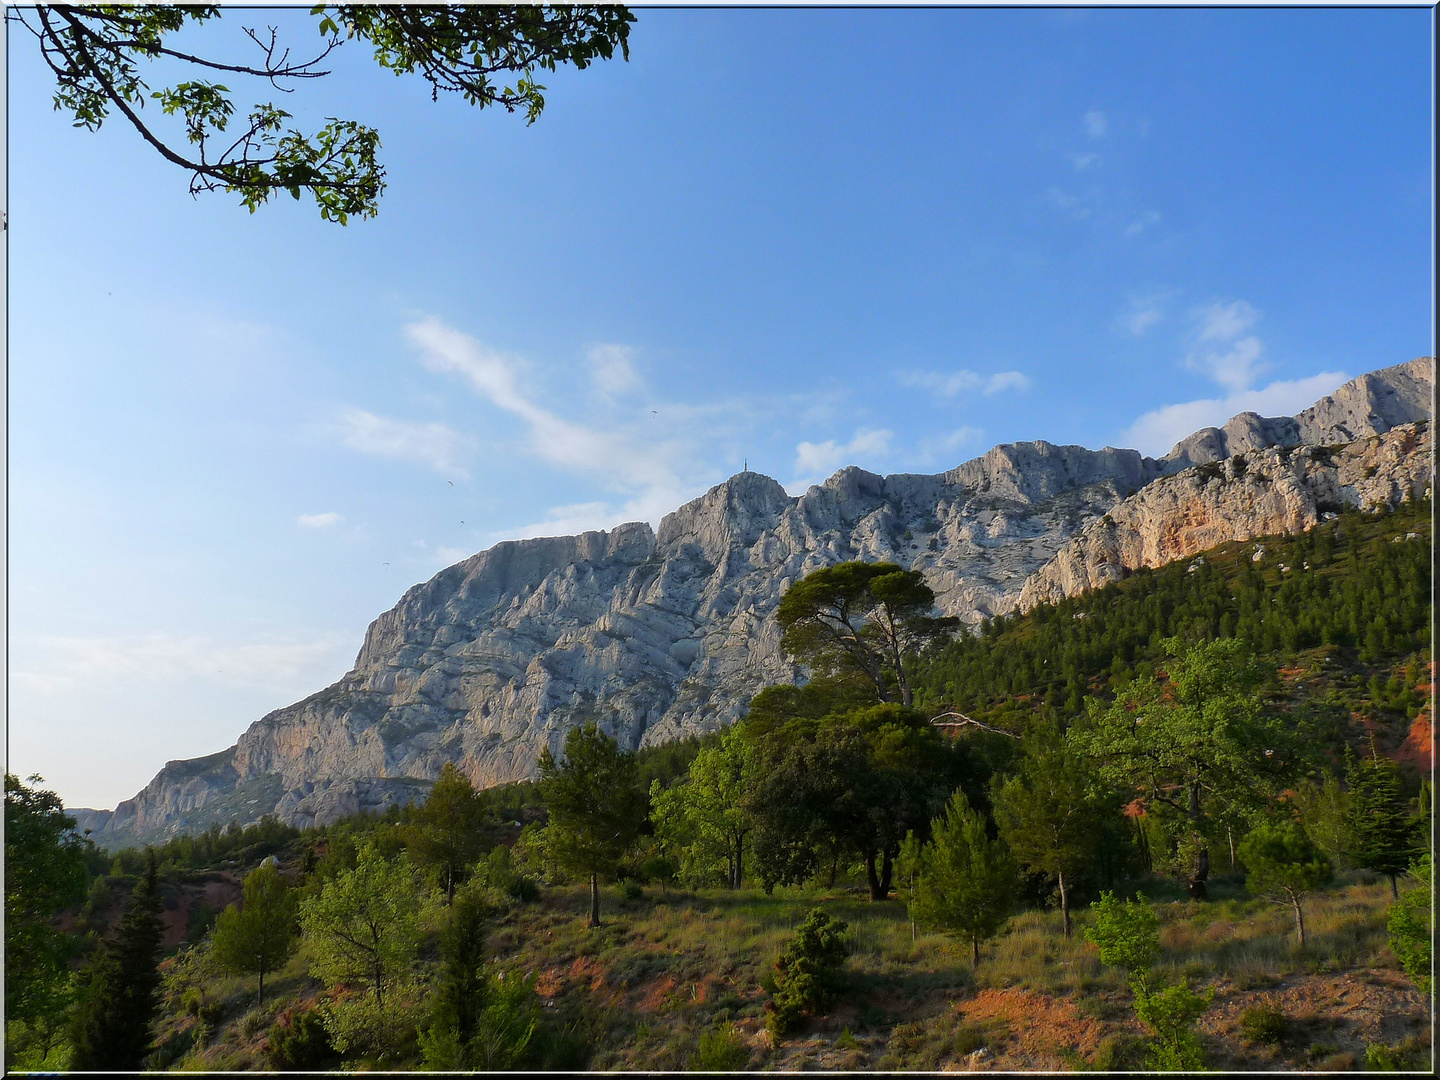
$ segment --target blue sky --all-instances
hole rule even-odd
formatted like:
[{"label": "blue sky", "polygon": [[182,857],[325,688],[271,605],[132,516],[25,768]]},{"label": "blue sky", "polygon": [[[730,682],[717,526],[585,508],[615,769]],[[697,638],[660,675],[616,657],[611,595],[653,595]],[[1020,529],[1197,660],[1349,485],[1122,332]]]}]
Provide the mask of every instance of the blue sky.
[{"label": "blue sky", "polygon": [[[285,102],[304,124],[335,114],[378,126],[390,179],[378,219],[339,228],[288,197],[250,216],[226,196],[189,197],[184,178],[116,121],[89,135],[56,114],[31,40],[9,35],[9,752],[13,772],[41,772],[71,805],[111,806],[140,788],[166,760],[222,750],[255,718],[334,681],[351,664],[369,620],[438,569],[504,538],[568,532],[661,515],[748,464],[799,492],[850,462],[880,472],[941,471],[1005,441],[1036,439],[1164,452],[1178,437],[1244,409],[1291,414],[1350,377],[1431,350],[1431,14],[1428,9],[1259,11],[639,10],[629,61],[548,76],[548,109],[537,123],[430,97],[423,82],[380,73],[354,44],[337,53],[336,73]],[[240,57],[240,26],[270,21],[301,44],[316,36],[303,11],[231,12],[192,43]],[[278,96],[236,84],[241,105]]]}]

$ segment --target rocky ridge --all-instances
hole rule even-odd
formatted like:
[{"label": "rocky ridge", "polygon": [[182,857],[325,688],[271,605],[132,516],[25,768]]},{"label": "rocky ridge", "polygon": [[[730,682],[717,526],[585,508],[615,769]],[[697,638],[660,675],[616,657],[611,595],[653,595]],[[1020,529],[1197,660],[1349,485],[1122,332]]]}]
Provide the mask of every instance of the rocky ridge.
[{"label": "rocky ridge", "polygon": [[1125,449],[1006,443],[943,474],[879,476],[850,466],[796,498],[767,476],[744,471],[665,517],[657,531],[640,522],[582,535],[500,543],[415,586],[371,625],[353,669],[335,684],[254,723],[233,747],[209,757],[169,763],[137,796],[111,811],[76,811],[81,824],[108,846],[272,814],[301,826],[412,799],[425,791],[446,761],[454,761],[481,786],[532,776],[540,749],[558,750],[571,727],[593,720],[630,748],[715,729],[738,718],[758,687],[802,675],[784,657],[771,613],[788,584],[817,567],[848,559],[891,560],[924,572],[942,611],[969,623],[1114,579],[1111,575],[1232,539],[1304,528],[1329,507],[1414,496],[1430,484],[1429,417],[1433,395],[1433,359],[1363,375],[1296,418],[1238,418],[1190,437],[1159,461]]}]

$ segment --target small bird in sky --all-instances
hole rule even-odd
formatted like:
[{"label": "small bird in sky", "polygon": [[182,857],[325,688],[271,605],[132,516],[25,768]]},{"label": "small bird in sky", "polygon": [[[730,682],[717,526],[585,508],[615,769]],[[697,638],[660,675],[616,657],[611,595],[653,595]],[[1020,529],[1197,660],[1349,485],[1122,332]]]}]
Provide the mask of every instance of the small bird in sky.
[{"label": "small bird in sky", "polygon": [[383,564],[382,562],[382,566],[387,567],[390,565],[388,562],[384,562]]},{"label": "small bird in sky", "polygon": [[448,485],[452,487],[454,486],[453,481],[447,481]]}]

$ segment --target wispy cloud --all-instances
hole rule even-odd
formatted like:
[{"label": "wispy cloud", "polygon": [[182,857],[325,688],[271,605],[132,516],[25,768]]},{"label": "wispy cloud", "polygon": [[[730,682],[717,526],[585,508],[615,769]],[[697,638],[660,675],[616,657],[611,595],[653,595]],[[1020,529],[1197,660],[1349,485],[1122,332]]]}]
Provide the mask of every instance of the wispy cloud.
[{"label": "wispy cloud", "polygon": [[640,389],[643,384],[634,366],[634,350],[627,345],[596,345],[588,354],[592,383],[596,391],[608,401]]},{"label": "wispy cloud", "polygon": [[1082,220],[1090,216],[1092,209],[1086,198],[1069,193],[1056,186],[1051,186],[1045,193],[1045,200],[1053,207],[1071,216],[1077,220]]},{"label": "wispy cloud", "polygon": [[329,673],[353,649],[353,641],[337,637],[240,643],[218,642],[208,637],[155,634],[132,637],[48,636],[37,641],[43,660],[36,671],[16,672],[32,690],[52,692],[99,679],[120,679],[151,683],[167,683],[189,679],[293,687],[297,682],[312,683],[320,672]]},{"label": "wispy cloud", "polygon": [[1085,113],[1082,119],[1082,125],[1086,135],[1092,139],[1098,139],[1104,137],[1108,130],[1108,119],[1105,113],[1099,110],[1090,110]]},{"label": "wispy cloud", "polygon": [[844,465],[872,462],[887,455],[893,432],[883,429],[862,429],[857,430],[851,441],[843,444],[832,439],[822,443],[802,442],[797,445],[795,467],[796,485],[802,487],[832,474]]},{"label": "wispy cloud", "polygon": [[1251,411],[1267,416],[1292,415],[1308,407],[1321,397],[1332,392],[1350,378],[1345,372],[1323,372],[1305,379],[1274,382],[1260,389],[1246,390],[1221,398],[1199,400],[1166,406],[1144,414],[1123,433],[1120,445],[1132,447],[1152,456],[1159,456],[1169,451],[1177,442],[1204,427],[1218,427],[1240,412]]},{"label": "wispy cloud", "polygon": [[1146,210],[1133,220],[1124,230],[1124,237],[1131,238],[1138,235],[1162,221],[1162,215],[1156,210]]},{"label": "wispy cloud", "polygon": [[[426,367],[433,371],[459,374],[469,381],[473,389],[497,407],[518,417],[529,426],[529,443],[532,453],[558,467],[599,476],[621,487],[677,489],[679,480],[659,447],[620,431],[598,429],[564,419],[536,402],[520,388],[518,379],[519,359],[499,353],[432,317],[407,325],[405,334],[422,350]],[[613,351],[607,354],[604,369],[613,375],[622,357]]]},{"label": "wispy cloud", "polygon": [[1194,336],[1194,347],[1185,360],[1185,367],[1209,377],[1233,394],[1248,390],[1267,366],[1262,360],[1263,345],[1258,336],[1247,333],[1260,318],[1260,313],[1244,300],[1216,301],[1192,314],[1197,326]]},{"label": "wispy cloud", "polygon": [[414,461],[424,464],[440,472],[463,477],[469,476],[461,463],[472,447],[471,440],[442,423],[415,423],[381,416],[359,408],[350,408],[342,414],[339,424],[340,441],[349,448],[368,455]]},{"label": "wispy cloud", "polygon": [[342,516],[335,512],[327,512],[318,514],[300,515],[297,519],[297,523],[300,527],[308,529],[322,529],[331,527],[340,523],[344,520]]},{"label": "wispy cloud", "polygon": [[1031,379],[1020,371],[1004,371],[985,376],[967,369],[960,369],[953,372],[913,371],[898,373],[902,385],[925,390],[940,397],[953,397],[965,391],[976,390],[988,395],[1007,390],[1027,390],[1031,385]]},{"label": "wispy cloud", "polygon": [[1121,332],[1137,337],[1144,335],[1148,330],[1162,321],[1165,317],[1168,304],[1174,294],[1172,290],[1160,289],[1142,293],[1132,293],[1128,299],[1127,307],[1116,317],[1116,326]]},{"label": "wispy cloud", "polygon": [[1073,153],[1070,155],[1075,171],[1079,172],[1084,171],[1099,164],[1101,159],[1100,154],[1093,152],[1087,153]]}]

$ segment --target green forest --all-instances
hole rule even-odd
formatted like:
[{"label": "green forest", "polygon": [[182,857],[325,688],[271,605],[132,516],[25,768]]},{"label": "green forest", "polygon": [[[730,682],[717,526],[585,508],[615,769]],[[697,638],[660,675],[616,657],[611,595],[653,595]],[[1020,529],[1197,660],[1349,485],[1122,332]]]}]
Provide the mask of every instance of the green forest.
[{"label": "green forest", "polygon": [[594,725],[570,732],[562,755],[541,755],[537,780],[480,791],[449,765],[423,802],[301,831],[271,819],[111,852],[82,837],[41,778],[6,777],[6,1063],[8,1069],[640,1069],[883,1068],[1426,1069],[1430,1068],[1432,641],[1430,502],[1382,514],[1345,513],[1301,535],[1229,544],[1079,597],[967,628],[933,616],[933,596],[919,574],[892,564],[844,563],[814,572],[787,591],[776,614],[788,653],[812,673],[806,685],[766,687],[732,728],[632,754]]}]

